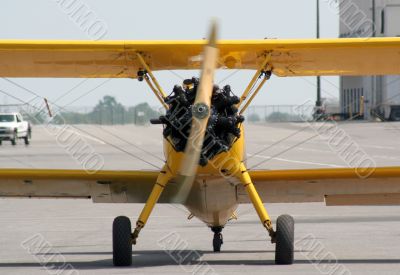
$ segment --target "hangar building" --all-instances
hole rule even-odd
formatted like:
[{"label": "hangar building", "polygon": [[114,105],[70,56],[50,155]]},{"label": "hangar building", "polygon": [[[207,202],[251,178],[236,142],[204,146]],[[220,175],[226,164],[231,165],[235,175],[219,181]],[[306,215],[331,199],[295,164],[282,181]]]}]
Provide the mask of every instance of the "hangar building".
[{"label": "hangar building", "polygon": [[[364,119],[368,119],[380,118],[384,120],[400,120],[400,76],[365,76],[363,77],[341,77],[340,84],[340,104],[342,113],[352,115],[363,114]],[[339,0],[340,36],[344,38],[351,37],[400,37],[400,0]]]}]

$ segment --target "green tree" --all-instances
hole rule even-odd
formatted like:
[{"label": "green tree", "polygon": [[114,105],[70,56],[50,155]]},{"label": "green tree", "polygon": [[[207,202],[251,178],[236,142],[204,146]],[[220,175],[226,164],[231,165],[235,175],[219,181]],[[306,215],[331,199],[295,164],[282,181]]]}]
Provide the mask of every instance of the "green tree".
[{"label": "green tree", "polygon": [[[148,124],[151,118],[156,118],[162,114],[150,107],[148,103],[141,103],[133,107],[130,107],[128,110],[113,97],[111,96],[104,96],[98,103],[91,112],[87,113],[69,112],[61,112],[54,117],[53,122],[59,124],[98,124],[109,125],[133,123],[141,125]],[[39,123],[44,121],[42,114],[33,114],[39,118],[36,119]]]},{"label": "green tree", "polygon": [[151,108],[148,103],[141,103],[137,105],[128,109],[129,122],[132,123],[140,125],[148,124],[150,120],[150,119],[159,117],[160,113]]},{"label": "green tree", "polygon": [[254,113],[252,114],[250,114],[247,119],[249,122],[259,122],[260,120],[260,116],[258,114]]},{"label": "green tree", "polygon": [[111,96],[104,96],[94,108],[93,111],[88,114],[88,119],[90,123],[110,125],[117,124],[121,124],[125,123],[126,111],[123,105],[117,102],[115,98]]}]

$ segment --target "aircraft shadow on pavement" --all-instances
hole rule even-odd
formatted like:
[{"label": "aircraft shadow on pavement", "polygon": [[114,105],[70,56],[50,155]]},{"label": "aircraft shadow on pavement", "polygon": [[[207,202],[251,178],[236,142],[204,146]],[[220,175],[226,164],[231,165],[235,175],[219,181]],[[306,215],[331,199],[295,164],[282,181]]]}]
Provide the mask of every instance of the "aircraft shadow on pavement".
[{"label": "aircraft shadow on pavement", "polygon": [[[190,250],[172,251],[157,250],[155,251],[135,251],[133,254],[133,265],[130,267],[120,267],[125,269],[128,268],[154,267],[163,266],[177,266],[181,265],[188,266],[204,265],[205,263],[211,266],[224,265],[275,265],[274,260],[252,260],[246,259],[242,260],[238,259],[214,259],[200,260],[201,256],[215,254],[210,251],[195,251]],[[118,268],[113,266],[111,258],[95,261],[68,261],[68,257],[66,263],[54,262],[50,262],[46,265],[50,269],[62,269],[65,264],[70,264],[74,269],[79,270],[101,269],[110,268]],[[337,263],[344,264],[400,264],[400,259],[339,259]],[[7,263],[0,263],[0,268],[13,267],[43,267],[46,263],[33,262]],[[253,254],[266,253],[274,253],[274,251],[241,251],[233,250],[231,251],[226,251],[216,254],[216,258],[220,258],[225,254],[232,254],[249,253]],[[98,255],[111,256],[111,252],[66,252],[61,254],[66,256],[89,255]],[[299,259],[293,264],[332,264],[332,261],[327,260],[317,261],[310,261],[306,259]],[[182,257],[188,256],[182,261],[177,260],[179,256]],[[51,257],[51,253],[43,254],[42,255]]]}]

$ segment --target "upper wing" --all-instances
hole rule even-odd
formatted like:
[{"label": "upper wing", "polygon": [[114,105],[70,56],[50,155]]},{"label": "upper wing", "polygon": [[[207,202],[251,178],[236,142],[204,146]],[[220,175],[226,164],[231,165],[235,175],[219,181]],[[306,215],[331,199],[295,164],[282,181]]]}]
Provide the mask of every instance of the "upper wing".
[{"label": "upper wing", "polygon": [[[205,41],[201,40],[191,41],[68,41],[0,40],[0,77],[36,77],[135,78],[140,65],[136,53],[141,53],[152,70],[158,70],[199,69],[201,61],[201,54]],[[264,40],[235,40],[219,42],[220,53],[219,68],[240,69],[258,69],[266,54],[271,52],[271,65],[275,74],[279,76],[347,75],[375,75],[400,74],[400,38],[354,38],[350,39],[336,39],[280,40],[276,39]]]},{"label": "upper wing", "polygon": [[[400,205],[400,167],[390,167],[386,168],[376,168],[369,177],[363,179],[359,177],[355,168],[327,169],[303,170],[271,171],[253,171],[250,174],[261,197],[266,202],[288,203],[307,202],[321,202],[325,201],[327,205]],[[247,203],[248,199],[245,190],[239,186],[238,193],[240,203]]]},{"label": "upper wing", "polygon": [[[94,173],[89,173],[83,170],[54,170],[32,169],[0,169],[0,197],[59,198],[80,198],[91,199],[95,202],[106,203],[106,202],[121,203],[145,203],[160,171],[98,171]],[[170,201],[174,190],[174,184],[167,187],[160,199],[161,203]]]}]

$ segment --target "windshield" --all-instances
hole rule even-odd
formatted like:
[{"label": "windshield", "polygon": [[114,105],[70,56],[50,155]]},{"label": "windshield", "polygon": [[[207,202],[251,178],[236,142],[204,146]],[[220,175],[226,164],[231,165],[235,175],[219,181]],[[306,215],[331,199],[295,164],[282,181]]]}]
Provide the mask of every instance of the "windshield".
[{"label": "windshield", "polygon": [[0,122],[14,122],[15,120],[15,116],[13,115],[0,115]]}]

